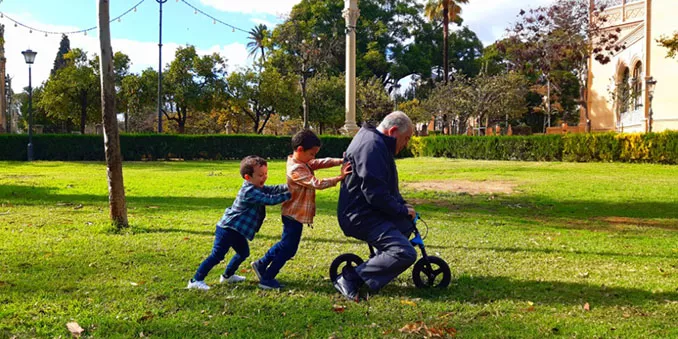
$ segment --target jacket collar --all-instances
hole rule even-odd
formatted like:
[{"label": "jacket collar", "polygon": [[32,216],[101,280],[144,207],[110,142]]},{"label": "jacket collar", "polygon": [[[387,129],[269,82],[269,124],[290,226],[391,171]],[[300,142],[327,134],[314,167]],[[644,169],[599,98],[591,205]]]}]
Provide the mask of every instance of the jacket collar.
[{"label": "jacket collar", "polygon": [[371,132],[376,134],[380,136],[384,143],[387,148],[392,155],[395,156],[396,148],[396,138],[389,136],[386,135],[381,132],[375,127],[367,123],[364,123],[362,127]]}]

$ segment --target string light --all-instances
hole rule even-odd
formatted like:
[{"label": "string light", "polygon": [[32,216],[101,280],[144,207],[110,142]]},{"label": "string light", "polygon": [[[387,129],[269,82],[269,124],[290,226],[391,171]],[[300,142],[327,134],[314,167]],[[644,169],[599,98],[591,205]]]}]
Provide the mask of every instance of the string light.
[{"label": "string light", "polygon": [[177,0],[177,2],[181,1],[182,2],[194,10],[194,14],[201,14],[213,20],[213,24],[219,23],[226,26],[231,28],[233,33],[237,30],[245,33],[249,33],[248,31],[232,25],[220,20],[217,18],[199,9],[195,6],[185,0]]},{"label": "string light", "polygon": [[[57,35],[66,35],[79,33],[83,33],[87,36],[87,32],[97,29],[97,26],[92,27],[85,29],[74,31],[62,32],[48,31],[29,26],[18,21],[0,12],[0,18],[5,18],[13,22],[15,27],[21,26],[27,29],[29,29],[29,33],[33,33],[35,31],[40,33],[44,33],[46,36],[50,34]],[[122,17],[133,11],[136,12],[138,6],[147,0],[141,0],[126,11],[114,18],[108,22],[112,22],[116,20],[120,23]],[[0,0],[1,4],[2,0]]]}]

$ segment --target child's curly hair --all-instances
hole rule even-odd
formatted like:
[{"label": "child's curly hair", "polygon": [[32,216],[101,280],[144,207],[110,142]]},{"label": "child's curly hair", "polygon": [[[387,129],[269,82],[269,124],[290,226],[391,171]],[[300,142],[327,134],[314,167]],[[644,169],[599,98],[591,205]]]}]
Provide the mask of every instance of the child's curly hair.
[{"label": "child's curly hair", "polygon": [[252,176],[254,172],[255,166],[267,166],[267,161],[261,157],[252,155],[247,157],[243,158],[240,164],[240,173],[243,178],[247,175]]}]

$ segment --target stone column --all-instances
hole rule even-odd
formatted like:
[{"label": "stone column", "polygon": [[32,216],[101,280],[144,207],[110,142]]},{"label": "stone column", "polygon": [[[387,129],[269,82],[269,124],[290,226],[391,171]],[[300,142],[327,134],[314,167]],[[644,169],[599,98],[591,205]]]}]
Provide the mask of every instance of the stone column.
[{"label": "stone column", "polygon": [[345,125],[341,128],[344,135],[354,135],[359,129],[356,123],[356,34],[355,32],[358,18],[360,14],[357,4],[358,0],[345,0],[345,7],[342,13],[346,23],[346,72],[345,76],[346,80],[345,113]]}]

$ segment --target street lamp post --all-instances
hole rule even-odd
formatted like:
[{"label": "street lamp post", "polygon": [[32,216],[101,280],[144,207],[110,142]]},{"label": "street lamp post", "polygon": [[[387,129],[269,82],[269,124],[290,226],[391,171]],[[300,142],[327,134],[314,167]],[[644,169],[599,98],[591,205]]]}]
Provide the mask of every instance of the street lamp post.
[{"label": "street lamp post", "polygon": [[32,161],[33,159],[32,129],[33,120],[32,115],[32,84],[31,79],[32,75],[31,66],[34,62],[37,52],[36,52],[29,49],[21,53],[24,55],[25,61],[29,67],[29,105],[28,109],[29,117],[29,121],[28,134],[29,140],[27,148],[27,155],[28,161]]},{"label": "street lamp post", "polygon": [[158,115],[158,133],[162,133],[162,55],[161,57],[162,49],[162,5],[168,0],[156,0],[159,4],[159,42],[158,44],[159,48],[159,52],[158,83],[157,105]]},{"label": "street lamp post", "polygon": [[653,116],[653,109],[652,102],[654,94],[655,86],[657,84],[657,80],[656,80],[651,76],[646,79],[646,83],[648,94],[649,107],[648,118],[648,133],[652,132]]}]

